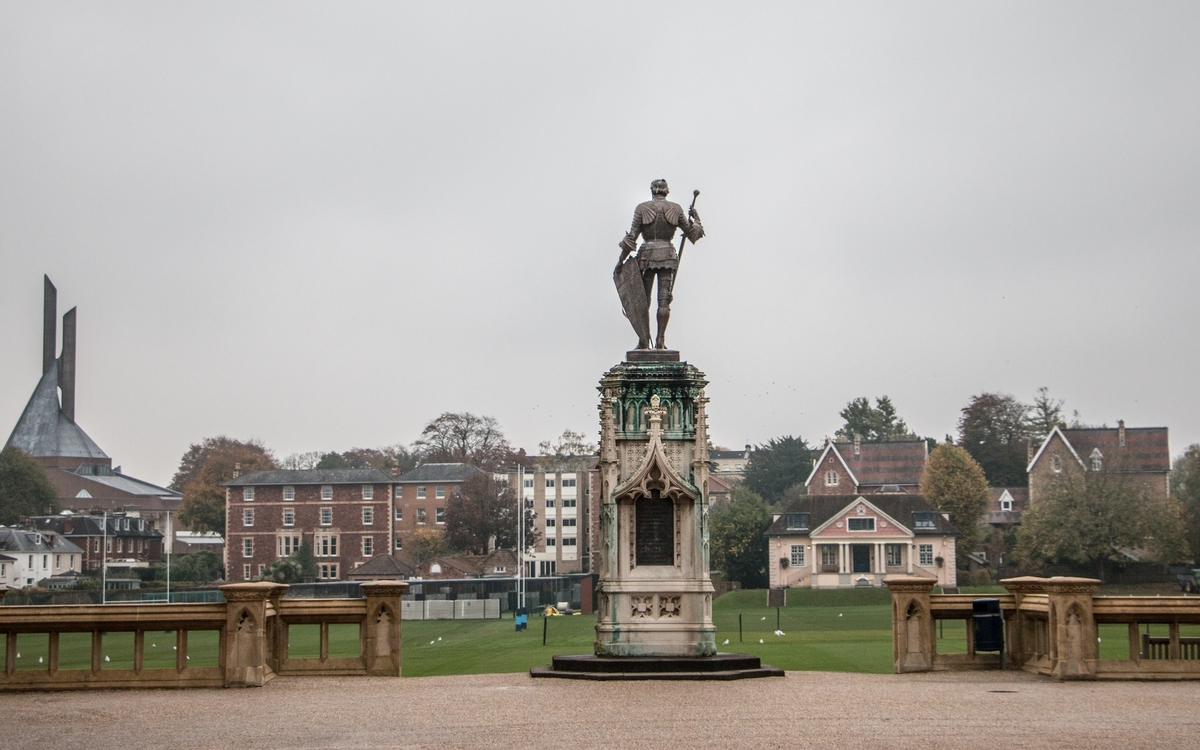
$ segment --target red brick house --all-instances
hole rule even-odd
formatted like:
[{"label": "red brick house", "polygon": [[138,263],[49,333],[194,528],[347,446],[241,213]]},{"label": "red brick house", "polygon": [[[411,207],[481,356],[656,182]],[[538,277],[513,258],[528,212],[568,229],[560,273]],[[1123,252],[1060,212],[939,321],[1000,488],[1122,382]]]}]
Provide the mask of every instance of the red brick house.
[{"label": "red brick house", "polygon": [[1126,428],[1122,419],[1116,428],[1055,428],[1043,442],[1028,464],[1029,484],[1029,505],[1035,504],[1050,482],[1060,475],[1078,475],[1090,471],[1120,473],[1161,498],[1169,494],[1170,453],[1168,427]]},{"label": "red brick house", "polygon": [[258,580],[266,567],[278,559],[290,556],[307,540],[318,562],[318,580],[345,580],[349,572],[392,547],[391,519],[393,503],[393,479],[378,469],[316,470],[280,470],[252,472],[226,482],[226,526],[225,563],[227,580],[234,582]]},{"label": "red brick house", "polygon": [[882,493],[917,493],[928,456],[928,443],[920,439],[879,442],[828,442],[813,465],[813,469],[805,483],[809,495],[856,495]]}]

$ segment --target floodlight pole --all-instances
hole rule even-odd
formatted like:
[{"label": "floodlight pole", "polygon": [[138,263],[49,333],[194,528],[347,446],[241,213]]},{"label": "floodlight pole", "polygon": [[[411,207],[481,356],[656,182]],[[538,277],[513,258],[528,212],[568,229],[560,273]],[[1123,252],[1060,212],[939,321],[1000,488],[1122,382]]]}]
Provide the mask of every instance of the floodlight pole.
[{"label": "floodlight pole", "polygon": [[517,494],[518,504],[518,579],[517,584],[518,608],[523,608],[525,604],[525,583],[524,562],[525,540],[525,509],[524,486],[524,468],[522,464],[518,464],[517,469],[518,490]]},{"label": "floodlight pole", "polygon": [[106,577],[108,550],[107,533],[107,512],[102,510],[102,517],[103,539],[101,551],[102,557],[102,604],[106,604]]},{"label": "floodlight pole", "polygon": [[171,548],[173,545],[173,533],[171,523],[170,510],[166,511],[167,521],[167,530],[168,534],[166,554],[166,603],[170,604],[170,562]]}]

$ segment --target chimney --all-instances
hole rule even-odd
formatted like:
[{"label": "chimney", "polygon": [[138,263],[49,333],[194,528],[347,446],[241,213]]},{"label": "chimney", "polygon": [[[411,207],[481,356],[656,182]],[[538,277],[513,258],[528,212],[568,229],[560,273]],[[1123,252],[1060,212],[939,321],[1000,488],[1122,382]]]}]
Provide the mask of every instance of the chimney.
[{"label": "chimney", "polygon": [[1125,425],[1124,420],[1118,420],[1118,435],[1119,447],[1125,447],[1126,443],[1126,436]]},{"label": "chimney", "polygon": [[44,276],[43,363],[43,375],[48,372],[56,359],[57,296],[55,287],[48,276]]},{"label": "chimney", "polygon": [[854,455],[859,457],[861,450],[861,437],[859,434],[855,434],[853,444],[854,442]]},{"label": "chimney", "polygon": [[235,462],[233,474],[233,478],[238,478],[241,473],[241,467],[240,462]]},{"label": "chimney", "polygon": [[1032,461],[1035,453],[1035,449],[1033,441],[1029,440],[1027,443],[1027,464]]},{"label": "chimney", "polygon": [[76,308],[73,308],[63,316],[63,347],[58,375],[59,385],[62,392],[61,411],[71,422],[75,422],[75,383],[76,361]]},{"label": "chimney", "polygon": [[752,449],[751,444],[747,443],[745,446],[745,453],[744,458],[749,460]]}]

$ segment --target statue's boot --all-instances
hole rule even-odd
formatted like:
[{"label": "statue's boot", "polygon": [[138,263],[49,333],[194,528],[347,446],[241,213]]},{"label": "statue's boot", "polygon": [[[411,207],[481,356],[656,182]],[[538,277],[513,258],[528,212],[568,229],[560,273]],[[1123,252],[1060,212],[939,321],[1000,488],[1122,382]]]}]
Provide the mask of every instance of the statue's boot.
[{"label": "statue's boot", "polygon": [[658,328],[655,349],[666,349],[665,340],[665,331],[669,322],[670,312],[669,308],[665,307],[659,307],[657,314],[657,322]]}]

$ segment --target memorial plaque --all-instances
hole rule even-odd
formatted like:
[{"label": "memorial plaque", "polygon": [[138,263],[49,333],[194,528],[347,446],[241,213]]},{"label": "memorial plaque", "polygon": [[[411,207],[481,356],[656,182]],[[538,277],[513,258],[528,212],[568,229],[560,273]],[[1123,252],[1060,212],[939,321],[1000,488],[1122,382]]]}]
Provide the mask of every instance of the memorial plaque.
[{"label": "memorial plaque", "polygon": [[636,503],[635,522],[636,544],[635,552],[637,565],[674,565],[674,503],[668,498],[661,498],[655,489],[652,496],[640,498]]}]

